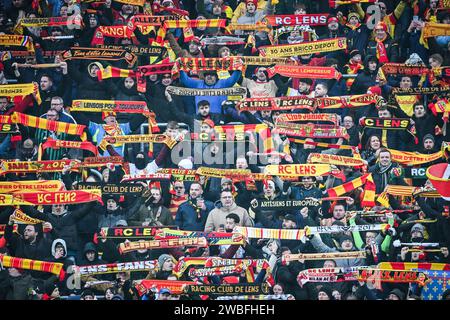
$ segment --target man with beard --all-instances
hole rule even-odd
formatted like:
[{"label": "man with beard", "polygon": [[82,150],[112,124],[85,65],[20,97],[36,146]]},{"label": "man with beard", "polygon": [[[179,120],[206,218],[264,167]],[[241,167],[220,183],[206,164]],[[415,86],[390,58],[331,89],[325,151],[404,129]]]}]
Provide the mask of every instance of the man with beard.
[{"label": "man with beard", "polygon": [[23,236],[13,231],[13,227],[15,215],[14,213],[9,217],[9,221],[5,228],[5,238],[12,256],[29,259],[40,260],[47,260],[50,256],[50,251],[52,240],[51,235],[47,232],[42,232],[44,228],[51,231],[52,227],[49,222],[44,222],[41,229],[38,224],[32,224],[26,225],[23,231]]},{"label": "man with beard", "polygon": [[[291,82],[291,86],[288,86],[285,96],[308,96],[310,93],[311,88],[312,84],[312,79],[304,78],[292,78]],[[292,112],[297,113],[306,113],[310,112],[306,109],[297,109],[292,111]]]},{"label": "man with beard", "polygon": [[188,196],[185,191],[186,189],[183,181],[179,180],[180,181],[175,181],[173,184],[173,191],[169,192],[171,193],[171,199],[170,201],[169,210],[171,213],[173,220],[175,220],[178,209],[182,203],[183,203],[188,200]]},{"label": "man with beard", "polygon": [[69,209],[68,205],[62,204],[55,204],[51,206],[51,212],[40,212],[32,206],[21,206],[21,209],[30,217],[50,222],[50,223],[58,237],[66,241],[68,251],[67,256],[77,257],[78,252],[81,248],[80,240],[78,236],[77,223],[81,219],[88,214],[91,213],[96,203],[94,201],[77,206],[77,209]]},{"label": "man with beard", "polygon": [[[145,201],[138,209],[134,215],[130,219],[130,225],[155,226],[168,226],[174,224],[172,217],[168,209],[163,206],[162,196],[161,193],[161,189],[157,187],[151,187],[149,191],[150,191],[150,195]],[[143,193],[143,197],[147,197],[149,192]]]},{"label": "man with beard", "polygon": [[382,148],[378,153],[378,162],[373,166],[369,168],[369,172],[373,174],[372,175],[374,182],[376,186],[376,194],[379,194],[384,191],[384,190],[388,184],[397,185],[406,185],[405,180],[398,176],[391,177],[391,172],[396,172],[399,167],[397,163],[393,163],[391,154],[389,150]]},{"label": "man with beard", "polygon": [[202,196],[203,194],[203,189],[200,183],[194,181],[190,187],[188,200],[180,205],[177,212],[176,216],[175,223],[181,230],[198,231],[203,231],[207,218],[210,212],[214,207],[213,203],[207,200],[204,200]]},{"label": "man with beard", "polygon": [[340,27],[338,18],[333,16],[329,16],[327,22],[327,33],[323,35],[322,39],[328,39],[342,37],[344,36],[344,34]]},{"label": "man with beard", "polygon": [[166,89],[166,96],[169,102],[167,110],[163,110],[157,107],[158,112],[163,114],[167,113],[167,116],[180,122],[188,124],[190,128],[195,128],[195,124],[207,120],[211,121],[215,125],[223,124],[224,120],[222,114],[218,113],[211,113],[210,102],[207,100],[200,100],[197,105],[197,112],[194,116],[191,114],[183,112],[176,104],[172,99],[172,95],[169,94]]}]

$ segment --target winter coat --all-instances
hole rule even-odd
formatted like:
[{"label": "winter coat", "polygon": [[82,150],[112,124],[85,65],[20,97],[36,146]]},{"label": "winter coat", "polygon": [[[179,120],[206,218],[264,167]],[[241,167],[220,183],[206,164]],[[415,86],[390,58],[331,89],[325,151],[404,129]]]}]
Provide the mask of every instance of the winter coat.
[{"label": "winter coat", "polygon": [[214,204],[210,201],[205,200],[206,210],[201,210],[200,214],[201,218],[199,219],[197,218],[198,214],[193,206],[190,202],[190,199],[180,205],[177,212],[176,216],[175,223],[181,230],[198,231],[203,231],[209,212],[214,209]]},{"label": "winter coat", "polygon": [[226,216],[231,213],[237,214],[240,218],[240,222],[236,225],[242,226],[251,227],[255,224],[252,219],[249,215],[246,209],[239,207],[234,203],[230,208],[217,207],[210,212],[207,219],[205,227],[205,231],[208,232],[217,230],[221,224],[226,225]]},{"label": "winter coat", "polygon": [[60,215],[56,215],[51,213],[42,213],[38,211],[32,207],[28,206],[24,206],[22,207],[25,213],[29,215],[30,217],[39,219],[50,222],[53,227],[54,232],[56,237],[60,238],[65,240],[67,245],[67,249],[76,251],[80,249],[80,246],[78,236],[77,223],[81,218],[90,213],[96,202],[90,202],[90,203],[79,205],[73,211],[70,207],[65,214]]},{"label": "winter coat", "polygon": [[143,222],[149,220],[151,226],[160,224],[164,226],[173,225],[173,221],[172,216],[169,210],[165,207],[161,205],[157,204],[156,205],[152,204],[149,206],[142,204],[138,209],[133,217],[129,219],[130,221],[130,225],[134,225],[137,226],[142,225]]}]

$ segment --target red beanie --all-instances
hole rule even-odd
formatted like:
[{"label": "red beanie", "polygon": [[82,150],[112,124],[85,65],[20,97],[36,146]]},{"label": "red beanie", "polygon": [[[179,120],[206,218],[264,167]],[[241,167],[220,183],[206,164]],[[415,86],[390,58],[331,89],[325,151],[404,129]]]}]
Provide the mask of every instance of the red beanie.
[{"label": "red beanie", "polygon": [[372,94],[378,94],[376,95],[381,96],[382,92],[381,93],[381,88],[378,86],[372,86],[368,88],[368,92],[369,91],[369,89]]},{"label": "red beanie", "polygon": [[117,117],[116,116],[116,112],[112,111],[106,111],[102,112],[102,120],[103,120],[108,117],[111,116]]},{"label": "red beanie", "polygon": [[246,4],[250,2],[253,3],[257,8],[258,4],[258,0],[246,0],[245,2]]},{"label": "red beanie", "polygon": [[338,23],[339,21],[337,17],[331,16],[333,17],[329,17],[327,21],[327,24],[329,24],[333,22],[337,22]]},{"label": "red beanie", "polygon": [[375,31],[377,29],[381,29],[385,31],[386,33],[388,30],[388,28],[386,23],[382,21],[379,21],[375,27]]}]

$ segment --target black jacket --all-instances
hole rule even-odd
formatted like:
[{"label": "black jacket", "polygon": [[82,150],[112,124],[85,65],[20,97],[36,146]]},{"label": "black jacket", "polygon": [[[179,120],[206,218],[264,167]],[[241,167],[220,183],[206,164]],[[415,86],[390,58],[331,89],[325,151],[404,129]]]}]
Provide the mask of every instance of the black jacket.
[{"label": "black jacket", "polygon": [[36,218],[50,222],[53,227],[55,238],[61,238],[65,240],[67,245],[67,250],[78,250],[82,248],[78,240],[77,222],[83,217],[91,212],[96,202],[90,202],[90,203],[79,205],[73,210],[69,209],[66,213],[58,216],[51,213],[42,213],[31,206],[23,206],[23,211],[31,217]]}]

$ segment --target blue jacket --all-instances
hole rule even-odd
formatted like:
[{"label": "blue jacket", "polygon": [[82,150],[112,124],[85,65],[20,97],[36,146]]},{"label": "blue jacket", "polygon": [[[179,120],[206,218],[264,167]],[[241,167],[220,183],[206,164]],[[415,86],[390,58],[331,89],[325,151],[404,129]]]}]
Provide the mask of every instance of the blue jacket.
[{"label": "blue jacket", "polygon": [[[216,89],[227,88],[231,87],[238,81],[241,76],[241,71],[234,71],[230,77],[226,79],[221,79],[216,82],[213,86],[207,86],[203,80],[194,79],[190,77],[184,72],[180,70],[180,81],[184,86],[189,88],[208,89]],[[199,101],[206,100],[210,102],[210,112],[215,113],[222,114],[221,106],[222,102],[227,101],[227,96],[196,96],[195,99],[196,108],[196,112],[198,111],[197,106]]]},{"label": "blue jacket", "polygon": [[205,200],[206,210],[201,210],[200,216],[201,216],[200,220],[197,219],[197,213],[194,207],[190,204],[188,200],[180,205],[177,212],[175,220],[175,224],[182,230],[197,231],[203,231],[206,223],[206,221],[210,211],[214,208],[214,204],[210,201]]}]

